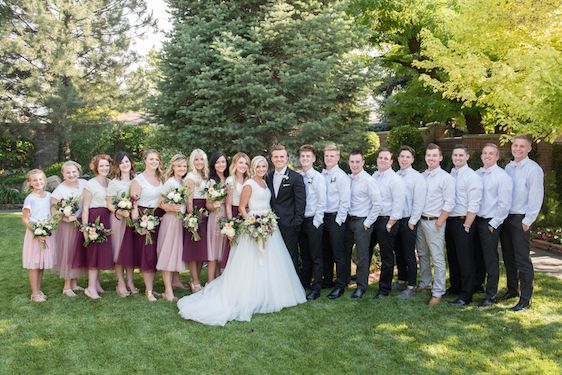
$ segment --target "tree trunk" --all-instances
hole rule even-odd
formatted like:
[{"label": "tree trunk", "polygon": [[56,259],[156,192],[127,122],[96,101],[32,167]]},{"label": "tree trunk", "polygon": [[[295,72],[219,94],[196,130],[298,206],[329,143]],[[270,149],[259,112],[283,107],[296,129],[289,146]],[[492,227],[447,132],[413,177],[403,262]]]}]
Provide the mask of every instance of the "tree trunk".
[{"label": "tree trunk", "polygon": [[480,111],[476,108],[471,108],[463,110],[463,114],[465,118],[467,129],[469,134],[484,134],[485,132],[484,127],[482,123],[482,117]]}]

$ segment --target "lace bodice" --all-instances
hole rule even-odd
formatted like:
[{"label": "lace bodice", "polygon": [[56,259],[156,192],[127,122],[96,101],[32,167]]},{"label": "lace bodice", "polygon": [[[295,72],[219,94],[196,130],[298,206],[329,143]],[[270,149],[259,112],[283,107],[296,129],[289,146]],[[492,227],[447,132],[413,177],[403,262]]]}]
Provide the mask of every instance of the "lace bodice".
[{"label": "lace bodice", "polygon": [[252,188],[252,192],[248,203],[249,213],[252,214],[261,214],[271,209],[270,205],[271,193],[267,186],[264,188],[252,179],[248,179],[244,184],[244,186],[248,185]]}]

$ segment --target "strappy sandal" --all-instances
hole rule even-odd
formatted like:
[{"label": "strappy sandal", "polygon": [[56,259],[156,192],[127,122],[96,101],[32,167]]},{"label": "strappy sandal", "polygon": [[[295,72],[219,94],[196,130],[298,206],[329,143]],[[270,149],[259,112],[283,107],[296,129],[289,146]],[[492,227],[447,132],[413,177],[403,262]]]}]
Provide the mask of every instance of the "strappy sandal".
[{"label": "strappy sandal", "polygon": [[77,296],[72,289],[63,289],[62,294],[68,297],[72,298],[77,297]]},{"label": "strappy sandal", "polygon": [[157,299],[154,295],[152,290],[147,290],[145,293],[146,297],[149,302],[156,302],[157,300]]}]

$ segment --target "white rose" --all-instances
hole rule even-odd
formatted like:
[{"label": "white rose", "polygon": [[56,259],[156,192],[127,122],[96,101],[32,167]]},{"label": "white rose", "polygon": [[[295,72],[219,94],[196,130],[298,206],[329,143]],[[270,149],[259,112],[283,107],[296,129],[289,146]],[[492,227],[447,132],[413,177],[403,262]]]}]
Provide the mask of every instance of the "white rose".
[{"label": "white rose", "polygon": [[142,228],[146,228],[147,226],[147,222],[140,222],[140,227]]},{"label": "white rose", "polygon": [[169,199],[173,199],[174,195],[175,195],[173,191],[171,191],[167,194],[167,198]]},{"label": "white rose", "polygon": [[39,236],[41,235],[43,231],[42,230],[41,228],[36,228],[34,231],[34,235]]},{"label": "white rose", "polygon": [[181,201],[181,194],[177,193],[174,196],[174,201],[177,202]]},{"label": "white rose", "polygon": [[96,240],[99,236],[97,233],[90,233],[89,235],[89,239],[92,241]]},{"label": "white rose", "polygon": [[149,230],[153,230],[154,228],[155,227],[153,222],[149,222],[148,221],[147,226],[146,228]]},{"label": "white rose", "polygon": [[72,214],[72,207],[70,206],[66,206],[63,210],[63,214],[66,216],[71,216]]}]

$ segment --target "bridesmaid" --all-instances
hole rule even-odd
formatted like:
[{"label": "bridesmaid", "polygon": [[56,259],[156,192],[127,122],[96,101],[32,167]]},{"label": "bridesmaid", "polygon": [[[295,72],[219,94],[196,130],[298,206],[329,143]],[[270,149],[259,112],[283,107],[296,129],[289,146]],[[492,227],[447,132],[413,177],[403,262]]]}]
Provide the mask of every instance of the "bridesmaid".
[{"label": "bridesmaid", "polygon": [[[185,269],[185,265],[182,259],[183,253],[183,223],[181,215],[187,210],[185,204],[165,204],[161,196],[159,200],[159,207],[166,212],[163,217],[160,226],[158,235],[160,239],[157,245],[158,262],[155,269],[162,271],[162,276],[165,288],[163,298],[169,302],[178,301],[173,292],[172,273],[176,273],[179,280],[179,273]],[[183,179],[187,173],[188,163],[187,157],[182,154],[176,154],[171,158],[169,169],[166,174],[167,179],[162,190],[163,194],[183,186]]]},{"label": "bridesmaid", "polygon": [[[206,207],[209,211],[209,215],[207,231],[208,263],[208,282],[213,281],[217,275],[218,271],[219,262],[222,258],[223,253],[227,242],[226,237],[220,233],[220,229],[219,220],[226,216],[226,209],[225,200],[219,201],[212,201],[206,200]],[[224,187],[226,184],[226,178],[229,176],[227,160],[225,154],[221,152],[216,152],[211,155],[209,163],[210,168],[209,183],[219,183]]]},{"label": "bridesmaid", "polygon": [[42,302],[46,301],[47,297],[41,290],[41,284],[44,269],[51,269],[55,263],[56,257],[54,236],[42,237],[34,237],[29,227],[30,224],[51,219],[51,194],[44,191],[46,181],[46,177],[43,171],[38,169],[32,169],[27,174],[27,182],[32,192],[24,199],[22,221],[26,228],[23,247],[23,268],[29,269],[29,279],[31,291],[31,301],[36,302]]},{"label": "bridesmaid", "polygon": [[[110,220],[112,233],[111,238],[117,283],[116,292],[118,296],[123,298],[128,296],[132,293],[138,293],[138,289],[134,286],[134,268],[136,265],[134,261],[133,240],[134,229],[127,225],[127,219],[130,215],[130,211],[119,209],[112,204],[115,197],[121,197],[123,193],[129,194],[132,178],[135,174],[135,166],[129,155],[125,152],[120,151],[115,154],[111,168],[111,174],[114,178],[109,182],[107,190],[107,206],[112,213]],[[124,268],[126,269],[127,279],[126,284],[123,273]]]},{"label": "bridesmaid", "polygon": [[[99,217],[99,222],[103,224],[105,228],[110,228],[110,214],[106,200],[109,181],[107,177],[109,175],[111,160],[110,156],[105,154],[100,154],[93,157],[90,163],[90,169],[95,173],[95,177],[89,180],[83,190],[83,200],[82,223],[94,223]],[[88,286],[84,292],[86,296],[94,300],[101,298],[99,294],[104,292],[99,281],[99,270],[108,270],[113,268],[113,253],[111,243],[109,239],[102,243],[90,243],[86,249],[80,243],[79,250],[75,255],[73,263],[75,267],[88,267]],[[84,239],[87,238],[87,233],[83,233]]]},{"label": "bridesmaid", "polygon": [[[238,208],[243,185],[245,181],[249,178],[249,172],[250,159],[247,154],[240,152],[234,155],[229,171],[230,175],[226,180],[226,184],[228,188],[228,195],[226,201],[226,215],[229,220],[239,215],[239,210]],[[221,269],[225,268],[227,264],[230,251],[230,244],[227,242],[221,261]]]},{"label": "bridesmaid", "polygon": [[[135,203],[135,207],[132,212],[132,217],[135,221],[140,215],[153,210],[156,216],[162,216],[163,212],[158,207],[158,203],[162,189],[162,166],[159,152],[152,150],[146,150],[143,160],[145,168],[143,172],[135,177],[132,182],[130,192],[132,196],[138,197]],[[145,286],[145,294],[148,301],[152,302],[156,301],[153,289],[157,260],[157,251],[158,229],[152,236],[152,244],[145,244],[145,237],[135,232],[134,237],[134,247],[136,256],[138,257],[139,267],[142,273]]]},{"label": "bridesmaid", "polygon": [[[205,207],[205,188],[207,183],[209,172],[207,157],[206,153],[200,149],[196,149],[191,152],[189,159],[189,172],[184,181],[188,188],[192,193],[189,198],[187,207],[188,213],[191,213]],[[202,263],[208,260],[207,247],[207,217],[203,215],[202,220],[199,226],[199,234],[201,238],[198,242],[193,240],[191,234],[188,230],[184,230],[184,238],[183,259],[188,265],[191,276],[191,281],[190,285],[193,293],[197,292],[201,290],[200,275]]]},{"label": "bridesmaid", "polygon": [[73,268],[72,263],[77,250],[82,251],[81,246],[83,237],[79,230],[79,223],[78,218],[81,217],[82,205],[82,194],[87,181],[79,178],[82,173],[82,169],[81,165],[73,161],[67,161],[62,165],[61,170],[63,178],[63,182],[56,187],[52,194],[51,203],[54,215],[54,206],[62,199],[68,200],[76,197],[80,203],[78,210],[73,216],[63,217],[57,229],[55,239],[56,243],[57,259],[57,263],[55,269],[59,272],[59,276],[64,279],[64,284],[62,294],[68,297],[76,297],[75,291],[83,291],[84,289],[77,284],[77,279],[84,274],[84,268]]}]

